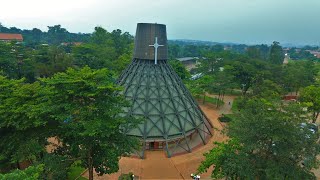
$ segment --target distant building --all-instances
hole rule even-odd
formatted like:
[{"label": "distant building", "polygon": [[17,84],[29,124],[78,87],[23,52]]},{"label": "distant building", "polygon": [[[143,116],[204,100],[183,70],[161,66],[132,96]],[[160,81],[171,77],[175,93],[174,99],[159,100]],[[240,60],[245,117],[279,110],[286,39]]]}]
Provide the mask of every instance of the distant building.
[{"label": "distant building", "polygon": [[283,95],[283,100],[290,101],[296,101],[298,97],[297,95],[285,95],[284,97]]},{"label": "distant building", "polygon": [[23,40],[23,36],[20,34],[16,34],[4,33],[0,33],[0,41],[10,42],[11,41],[18,41],[22,42]]},{"label": "distant building", "polygon": [[290,48],[283,48],[283,52],[286,54],[288,54],[290,50]]},{"label": "distant building", "polygon": [[178,60],[185,66],[188,71],[189,71],[194,68],[196,67],[197,61],[200,59],[197,57],[185,57],[181,58],[177,58],[177,60]]},{"label": "distant building", "polygon": [[319,51],[315,51],[307,50],[308,51],[317,58],[320,58],[320,52]]}]

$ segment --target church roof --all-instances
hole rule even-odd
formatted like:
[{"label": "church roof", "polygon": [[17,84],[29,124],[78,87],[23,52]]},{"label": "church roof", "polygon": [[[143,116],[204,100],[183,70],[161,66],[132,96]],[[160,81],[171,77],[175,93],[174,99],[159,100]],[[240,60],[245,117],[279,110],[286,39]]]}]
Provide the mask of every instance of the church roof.
[{"label": "church roof", "polygon": [[[147,143],[156,141],[165,144],[165,148],[169,157],[180,148],[184,151],[191,152],[191,149],[200,142],[206,144],[206,138],[211,134],[210,129],[212,126],[178,76],[167,62],[167,38],[165,25],[158,24],[138,23],[135,41],[135,48],[132,62],[122,74],[118,80],[118,84],[124,87],[123,94],[130,103],[131,101],[131,106],[124,109],[124,113],[121,115],[137,118],[142,118],[144,121],[135,128],[125,130],[128,135],[139,137],[143,140],[145,149],[148,147]],[[195,143],[191,143],[191,137],[195,141]],[[140,156],[144,157],[144,149]],[[173,147],[168,143],[174,143]]]},{"label": "church roof", "polygon": [[168,63],[164,60],[155,65],[153,61],[147,60],[134,60],[120,79],[119,84],[125,87],[123,93],[128,100],[132,103],[131,107],[125,109],[126,113],[131,116],[144,118],[145,120],[138,128],[132,129],[126,134],[141,137],[147,139],[171,139],[180,138],[191,133],[204,124],[207,120],[198,106],[180,79]]}]

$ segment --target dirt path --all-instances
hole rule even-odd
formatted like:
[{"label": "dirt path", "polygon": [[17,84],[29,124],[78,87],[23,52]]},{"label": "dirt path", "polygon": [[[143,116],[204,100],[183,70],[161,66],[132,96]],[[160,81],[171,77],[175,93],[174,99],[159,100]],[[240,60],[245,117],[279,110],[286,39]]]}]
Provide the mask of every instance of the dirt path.
[{"label": "dirt path", "polygon": [[[213,141],[223,141],[228,138],[223,135],[217,130],[221,130],[223,127],[222,125],[217,119],[220,113],[210,105],[199,105],[203,111],[208,117],[214,127],[218,129],[213,131],[213,136],[206,145],[201,146],[195,150],[191,153],[175,156],[171,158],[167,158],[164,151],[146,151],[146,159],[141,159],[126,157],[121,158],[119,163],[120,167],[119,172],[109,175],[100,176],[94,175],[94,179],[101,180],[110,179],[114,180],[118,178],[121,173],[127,173],[132,172],[139,179],[190,179],[190,174],[195,173],[197,168],[203,159],[204,159],[203,154],[213,148]],[[207,173],[201,174],[201,179],[209,179],[211,171],[210,169]],[[88,178],[88,173],[85,173],[84,176]]]},{"label": "dirt path", "polygon": [[[223,105],[218,108],[218,111],[220,115],[223,114],[229,114],[233,112],[231,110],[234,99],[238,96],[225,95],[223,99],[224,103]],[[210,97],[218,98],[218,95],[208,94],[206,95]]]}]

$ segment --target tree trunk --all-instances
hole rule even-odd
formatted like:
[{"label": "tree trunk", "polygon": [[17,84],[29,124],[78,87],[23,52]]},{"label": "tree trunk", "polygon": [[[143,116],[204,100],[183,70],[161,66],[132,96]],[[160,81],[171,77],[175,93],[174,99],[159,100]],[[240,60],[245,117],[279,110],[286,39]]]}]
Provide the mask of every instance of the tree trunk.
[{"label": "tree trunk", "polygon": [[89,167],[89,180],[93,180],[93,167],[91,167],[93,166]]},{"label": "tree trunk", "polygon": [[93,180],[93,162],[91,154],[91,151],[89,151],[88,156],[88,164],[89,176],[89,180]]},{"label": "tree trunk", "polygon": [[216,108],[218,108],[218,103],[220,98],[220,94],[221,94],[219,90],[219,94],[217,99],[216,100]]},{"label": "tree trunk", "polygon": [[225,91],[223,91],[222,101],[224,101],[225,93]]},{"label": "tree trunk", "polygon": [[[223,102],[224,103],[225,91],[222,92],[221,102]],[[220,105],[219,104],[219,106],[220,106]]]},{"label": "tree trunk", "polygon": [[320,112],[314,112],[313,115],[313,121],[311,122],[315,123],[320,113]]}]

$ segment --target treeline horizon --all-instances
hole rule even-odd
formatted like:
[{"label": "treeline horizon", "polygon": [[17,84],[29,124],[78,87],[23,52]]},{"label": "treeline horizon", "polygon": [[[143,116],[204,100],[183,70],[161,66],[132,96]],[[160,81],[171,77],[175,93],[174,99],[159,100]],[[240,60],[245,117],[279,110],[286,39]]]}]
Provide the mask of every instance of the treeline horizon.
[{"label": "treeline horizon", "polygon": [[[59,24],[50,26],[51,25],[47,26],[48,30],[46,31],[40,29],[35,27],[31,29],[23,29],[18,27],[12,26],[14,27],[8,27],[4,25],[0,22],[0,33],[18,33],[23,35],[24,41],[30,44],[37,42],[41,42],[51,44],[57,44],[61,39],[60,43],[67,42],[88,42],[89,38],[94,32],[94,27],[92,33],[88,33],[78,32],[77,33],[68,31],[67,29],[63,27]],[[235,49],[242,49],[242,47],[248,47],[264,45],[268,46],[272,46],[273,40],[268,43],[252,43],[254,44],[231,42],[216,42],[208,40],[186,39],[169,39],[169,44],[176,44],[184,46],[187,45],[204,46],[208,46],[221,45],[227,47],[235,47]],[[289,43],[284,43],[286,47],[304,49],[311,50],[315,50],[319,49],[319,45],[303,44],[305,45],[290,44],[290,46],[286,46]],[[57,40],[53,40],[53,38],[57,38]],[[100,25],[95,27],[101,27]],[[118,27],[116,30],[120,30]],[[58,39],[57,36],[61,36]]]}]

